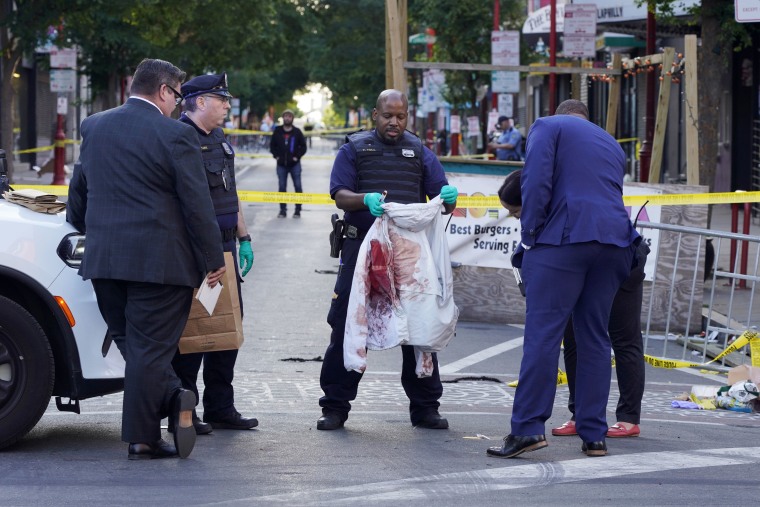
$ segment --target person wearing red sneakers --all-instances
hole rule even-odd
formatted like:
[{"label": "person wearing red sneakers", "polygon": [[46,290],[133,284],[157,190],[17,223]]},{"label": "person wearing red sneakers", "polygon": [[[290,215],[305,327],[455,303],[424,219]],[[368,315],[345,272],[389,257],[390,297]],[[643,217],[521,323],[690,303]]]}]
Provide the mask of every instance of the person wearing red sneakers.
[{"label": "person wearing red sneakers", "polygon": [[[643,294],[644,269],[649,251],[647,244],[642,240],[637,249],[636,254],[638,262],[615,295],[608,325],[608,331],[615,356],[618,385],[620,394],[616,410],[617,423],[608,428],[606,436],[610,438],[634,437],[640,435],[640,424],[641,405],[645,384],[645,369],[640,318]],[[564,334],[564,360],[568,379],[569,397],[568,408],[573,415],[571,419],[560,426],[552,429],[552,436],[572,436],[577,435],[575,427],[575,386],[577,354],[572,318],[568,322]]]}]

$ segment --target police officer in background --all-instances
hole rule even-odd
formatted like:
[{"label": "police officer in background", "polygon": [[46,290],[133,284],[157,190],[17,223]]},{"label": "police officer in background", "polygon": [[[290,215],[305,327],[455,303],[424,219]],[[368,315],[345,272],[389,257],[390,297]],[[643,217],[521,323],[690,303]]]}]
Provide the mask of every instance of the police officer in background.
[{"label": "police officer in background", "polygon": [[[234,151],[227,141],[221,128],[229,111],[231,95],[228,90],[226,73],[199,76],[188,81],[180,88],[185,102],[184,110],[179,120],[195,128],[199,140],[211,197],[221,232],[224,251],[235,253],[235,240],[239,241],[239,261],[243,277],[251,268],[254,257],[236,188],[234,165]],[[245,418],[235,409],[232,383],[238,350],[188,354],[175,354],[172,364],[184,388],[194,391],[198,398],[197,378],[202,360],[204,364],[203,422],[193,411],[193,424],[197,434],[208,434],[214,429],[251,429],[258,425],[257,418]],[[236,275],[241,312],[243,308],[239,274],[236,267]]]},{"label": "police officer in background", "polygon": [[[442,167],[435,155],[413,133],[405,131],[408,118],[408,98],[399,90],[384,90],[379,96],[372,116],[377,129],[350,134],[336,156],[331,175],[330,193],[337,207],[345,211],[346,238],[341,252],[341,265],[327,319],[332,328],[330,344],[326,350],[319,383],[325,395],[319,401],[323,414],[317,421],[317,430],[333,430],[343,427],[351,407],[350,402],[355,399],[362,374],[344,367],[343,346],[348,302],[359,249],[363,239],[375,219],[384,213],[382,192],[388,191],[384,202],[418,203],[441,194],[447,215],[455,209],[458,190],[449,185]],[[416,362],[413,346],[401,345],[403,359],[401,383],[410,401],[410,414],[412,425],[432,429],[448,429],[448,421],[438,413],[439,401],[443,391],[438,368],[437,355],[433,354],[434,371],[431,377],[418,378],[415,372]]]}]

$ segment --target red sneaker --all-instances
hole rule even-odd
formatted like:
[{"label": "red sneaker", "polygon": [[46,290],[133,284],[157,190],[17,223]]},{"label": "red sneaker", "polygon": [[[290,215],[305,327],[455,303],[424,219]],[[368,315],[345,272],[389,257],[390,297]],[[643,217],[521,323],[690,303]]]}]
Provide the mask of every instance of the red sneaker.
[{"label": "red sneaker", "polygon": [[577,433],[575,425],[575,421],[571,420],[566,422],[560,426],[552,429],[552,436],[573,436],[577,435]]},{"label": "red sneaker", "polygon": [[639,426],[634,424],[630,429],[628,429],[620,423],[617,423],[608,429],[606,436],[610,438],[618,438],[635,437],[640,435],[640,430]]}]

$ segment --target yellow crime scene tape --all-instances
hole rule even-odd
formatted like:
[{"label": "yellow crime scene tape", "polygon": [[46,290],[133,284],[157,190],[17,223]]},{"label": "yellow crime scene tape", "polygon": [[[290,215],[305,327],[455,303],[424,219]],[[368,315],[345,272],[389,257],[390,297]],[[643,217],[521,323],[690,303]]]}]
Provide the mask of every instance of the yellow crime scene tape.
[{"label": "yellow crime scene tape", "polygon": [[329,194],[303,193],[281,192],[246,191],[238,190],[238,194],[241,201],[267,203],[292,203],[311,204],[324,205],[335,204]]},{"label": "yellow crime scene tape", "polygon": [[730,345],[713,359],[705,363],[697,363],[686,361],[658,358],[644,354],[645,362],[655,367],[669,369],[682,368],[698,368],[706,366],[718,361],[730,353],[735,352],[749,344],[750,345],[751,363],[753,367],[760,367],[760,337],[756,331],[748,330],[741,335]]},{"label": "yellow crime scene tape", "polygon": [[[699,363],[670,359],[659,358],[644,354],[644,358],[645,362],[656,368],[676,369],[679,368],[701,368],[706,366],[721,359],[730,353],[735,352],[744,347],[750,345],[751,361],[752,367],[760,367],[760,336],[756,331],[748,330],[741,335],[729,346],[708,363]],[[557,386],[567,384],[567,374],[558,368]],[[511,382],[507,383],[507,387],[518,387],[518,381],[516,380]],[[612,367],[615,367],[615,360],[613,357],[612,362]]]},{"label": "yellow crime scene tape", "polygon": [[[558,386],[567,384],[568,382],[567,374],[562,369],[558,369],[557,379],[556,384]],[[507,384],[508,387],[512,387],[514,388],[518,386],[518,380],[516,380],[508,383]]]},{"label": "yellow crime scene tape", "polygon": [[[19,150],[14,150],[12,154],[22,154],[37,153],[46,151],[50,151],[56,148],[56,144],[53,145]],[[77,140],[66,139],[61,141],[56,141],[56,143],[60,143],[64,145],[69,144],[81,144],[81,141]]]},{"label": "yellow crime scene tape", "polygon": [[[650,205],[658,205],[720,204],[735,203],[760,202],[760,190],[751,192],[733,192],[694,194],[643,195],[631,196],[624,196],[624,205],[643,205],[646,201]],[[283,192],[285,193],[237,190],[241,201],[267,203],[296,203],[320,205],[334,205],[334,200],[327,194]],[[460,195],[457,201],[458,208],[484,209],[500,209],[501,205],[497,196],[472,195],[468,196]],[[68,187],[64,185],[30,185],[19,183],[11,186],[18,189],[27,188],[36,189],[46,193],[63,196],[67,195]],[[250,155],[257,156],[269,157],[269,155]]]}]

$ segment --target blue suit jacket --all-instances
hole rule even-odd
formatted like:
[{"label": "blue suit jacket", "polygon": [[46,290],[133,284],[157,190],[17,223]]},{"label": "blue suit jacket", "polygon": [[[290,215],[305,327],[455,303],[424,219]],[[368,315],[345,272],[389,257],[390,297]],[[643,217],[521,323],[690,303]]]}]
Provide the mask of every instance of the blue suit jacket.
[{"label": "blue suit jacket", "polygon": [[209,191],[197,135],[191,126],[164,116],[154,105],[136,98],[130,98],[124,105],[86,118],[82,123],[83,144],[69,188],[67,218],[79,231],[86,232],[86,246],[80,272],[84,279],[100,278],[198,287],[206,273],[224,266],[222,243]]},{"label": "blue suit jacket", "polygon": [[623,205],[622,192],[625,163],[624,152],[612,136],[589,121],[572,115],[558,115],[538,119],[532,127],[527,139],[526,159],[521,179],[522,207],[520,219],[522,242],[529,247],[538,244],[557,245],[595,241],[624,247],[631,245],[638,236]]}]

